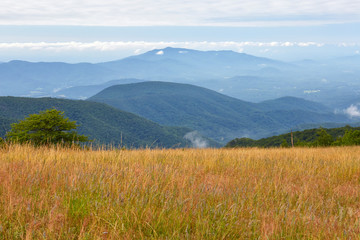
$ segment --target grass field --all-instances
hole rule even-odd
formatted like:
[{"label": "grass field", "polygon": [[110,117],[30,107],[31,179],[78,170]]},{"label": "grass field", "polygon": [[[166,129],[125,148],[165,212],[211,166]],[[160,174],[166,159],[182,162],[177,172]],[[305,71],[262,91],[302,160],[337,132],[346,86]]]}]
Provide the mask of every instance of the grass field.
[{"label": "grass field", "polygon": [[98,151],[71,149],[39,148],[15,145],[0,150],[0,239],[302,239],[360,239],[360,147],[269,149],[214,149],[196,150],[192,149],[166,150],[120,150]]}]

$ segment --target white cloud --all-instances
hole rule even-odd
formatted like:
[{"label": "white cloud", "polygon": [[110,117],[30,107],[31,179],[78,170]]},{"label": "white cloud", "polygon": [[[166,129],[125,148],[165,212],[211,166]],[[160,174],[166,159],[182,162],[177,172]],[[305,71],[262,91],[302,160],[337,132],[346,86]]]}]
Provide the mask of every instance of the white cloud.
[{"label": "white cloud", "polygon": [[155,1],[141,0],[64,0],[60,1],[56,0],[1,0],[0,5],[0,24],[41,25],[97,25],[120,26],[137,26],[178,25],[187,26],[191,25],[214,26],[230,26],[249,25],[253,26],[268,25],[304,25],[321,24],[335,22],[350,22],[359,20],[360,1],[348,0],[304,0],[300,1],[278,0],[274,1],[264,0],[244,0],[240,1],[226,0],[200,0],[196,1],[188,0],[159,0]]},{"label": "white cloud", "polygon": [[326,78],[322,78],[321,81],[323,83],[328,83],[328,80]]},{"label": "white cloud", "polygon": [[164,55],[164,51],[161,50],[157,52],[156,51],[156,55]]},{"label": "white cloud", "polygon": [[352,105],[348,107],[348,108],[344,110],[344,113],[351,117],[360,117],[360,111],[357,106],[358,105],[353,105],[352,103]]},{"label": "white cloud", "polygon": [[[135,54],[139,54],[147,50],[169,47],[215,50],[233,49],[242,52],[244,47],[266,47],[267,52],[269,47],[311,47],[309,46],[321,47],[325,45],[321,43],[293,42],[245,42],[223,41],[216,42],[208,41],[185,41],[179,42],[171,41],[167,42],[163,41],[158,42],[138,41],[107,41],[79,42],[71,41],[69,42],[49,42],[7,43],[0,43],[0,50],[13,49],[41,50],[50,51],[68,51],[73,50],[82,51],[86,50],[107,51],[112,51],[121,49],[132,48]],[[160,55],[164,54],[163,50],[156,53],[156,54]],[[180,53],[186,53],[185,51]]]},{"label": "white cloud", "polygon": [[311,94],[320,92],[320,90],[304,90],[304,92],[303,90],[304,94]]},{"label": "white cloud", "polygon": [[142,50],[140,49],[135,49],[134,52],[135,55],[138,55],[142,53]]},{"label": "white cloud", "polygon": [[186,134],[185,134],[184,138],[190,141],[192,144],[194,148],[205,148],[209,146],[208,141],[204,138],[196,131],[193,131]]},{"label": "white cloud", "polygon": [[[278,58],[279,53],[292,51],[296,52],[300,51],[304,53],[304,57],[309,57],[307,54],[320,51],[321,52],[338,48],[336,44],[328,44],[309,42],[254,42],[246,41],[242,42],[232,41],[95,41],[91,42],[71,41],[65,42],[0,42],[0,62],[9,61],[15,59],[20,59],[30,61],[54,61],[77,62],[87,61],[94,62],[113,60],[129,56],[141,54],[154,49],[159,49],[156,53],[161,54],[162,49],[167,47],[193,49],[206,51],[215,50],[230,50],[241,53],[244,52],[254,55],[261,55],[265,57]],[[341,53],[345,50],[353,54],[355,50],[342,48]],[[185,52],[179,50],[179,53],[185,54]]]}]

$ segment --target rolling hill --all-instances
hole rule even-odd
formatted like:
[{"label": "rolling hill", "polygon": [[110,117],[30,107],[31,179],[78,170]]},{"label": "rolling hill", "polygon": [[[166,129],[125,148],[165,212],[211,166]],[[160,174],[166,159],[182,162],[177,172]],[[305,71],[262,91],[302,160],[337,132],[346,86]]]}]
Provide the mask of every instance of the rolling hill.
[{"label": "rolling hill", "polygon": [[234,138],[243,136],[255,138],[259,138],[273,135],[284,132],[298,125],[308,123],[337,122],[345,122],[349,121],[345,116],[333,114],[320,104],[301,99],[288,97],[260,103],[252,103],[226,96],[211,90],[187,84],[183,84],[164,82],[145,82],[141,83],[128,84],[113,86],[105,89],[87,100],[105,103],[117,108],[134,113],[161,124],[165,125],[186,127],[197,130],[202,134],[219,142],[225,143]]},{"label": "rolling hill", "polygon": [[8,95],[18,96],[22,95],[37,96],[48,96],[58,90],[72,86],[96,84],[115,79],[117,75],[109,69],[90,63],[85,63],[71,64],[59,62],[41,62],[35,63],[23,61],[12,61],[10,62],[0,64],[0,96]]},{"label": "rolling hill", "polygon": [[106,82],[105,83],[92,85],[78,86],[66,88],[55,92],[56,93],[50,94],[54,97],[66,98],[71,99],[82,99],[82,100],[90,97],[96,94],[106,88],[115,85],[132,83],[143,82],[147,80],[133,79],[120,79],[118,80],[114,80]]},{"label": "rolling hill", "polygon": [[286,96],[288,97],[283,97],[271,100],[264,101],[258,104],[262,109],[266,111],[268,109],[273,110],[271,111],[278,110],[287,110],[291,111],[295,110],[304,111],[308,111],[322,113],[327,113],[331,112],[331,108],[328,107],[323,105],[323,104],[299,98],[291,97]]},{"label": "rolling hill", "polygon": [[80,125],[78,132],[86,135],[95,140],[94,144],[110,144],[127,146],[128,147],[168,147],[166,148],[192,146],[189,140],[183,139],[185,135],[193,130],[179,127],[169,127],[163,126],[133,114],[116,109],[105,104],[86,101],[80,101],[49,98],[30,98],[8,97],[0,97],[0,115],[1,137],[3,137],[6,131],[10,129],[10,123],[22,119],[30,114],[37,113],[42,110],[53,108],[64,111],[66,116],[75,121]]}]

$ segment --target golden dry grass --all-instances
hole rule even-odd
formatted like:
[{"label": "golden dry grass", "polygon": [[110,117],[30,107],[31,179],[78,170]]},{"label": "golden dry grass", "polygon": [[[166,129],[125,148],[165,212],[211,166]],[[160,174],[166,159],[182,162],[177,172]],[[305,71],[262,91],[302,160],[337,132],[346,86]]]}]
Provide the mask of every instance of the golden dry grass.
[{"label": "golden dry grass", "polygon": [[360,147],[321,148],[270,149],[140,150],[99,150],[59,149],[13,145],[0,150],[0,239],[302,239],[360,239]]}]

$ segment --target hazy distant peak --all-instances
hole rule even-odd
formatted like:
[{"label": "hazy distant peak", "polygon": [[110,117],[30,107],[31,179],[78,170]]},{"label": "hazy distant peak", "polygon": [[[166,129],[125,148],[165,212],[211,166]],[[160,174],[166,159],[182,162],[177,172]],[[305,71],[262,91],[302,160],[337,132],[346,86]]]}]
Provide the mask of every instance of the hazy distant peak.
[{"label": "hazy distant peak", "polygon": [[[167,48],[159,49],[155,49],[150,51],[143,54],[141,55],[148,54],[156,54],[160,55],[167,54],[174,54],[194,52],[200,52],[202,51],[188,49],[184,48],[180,48],[166,47]],[[163,54],[158,54],[160,52]]]},{"label": "hazy distant peak", "polygon": [[304,110],[316,112],[330,112],[329,108],[322,104],[317,102],[311,101],[301,98],[290,96],[286,96],[275,99],[264,101],[259,103],[259,106],[261,106],[265,109],[270,106],[271,106],[272,109],[278,109],[299,110]]},{"label": "hazy distant peak", "polygon": [[13,60],[6,63],[16,64],[25,63],[29,63],[31,62],[20,60]]}]

